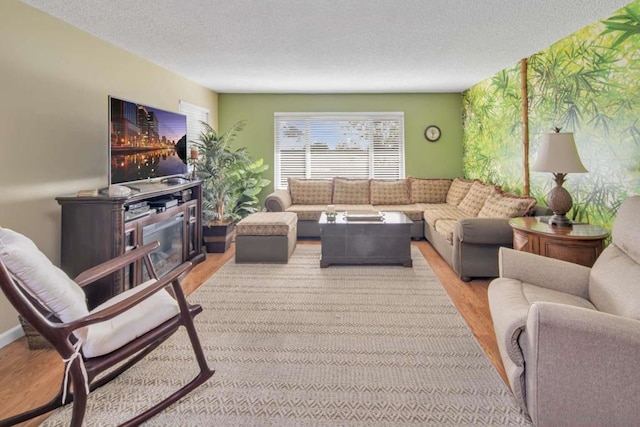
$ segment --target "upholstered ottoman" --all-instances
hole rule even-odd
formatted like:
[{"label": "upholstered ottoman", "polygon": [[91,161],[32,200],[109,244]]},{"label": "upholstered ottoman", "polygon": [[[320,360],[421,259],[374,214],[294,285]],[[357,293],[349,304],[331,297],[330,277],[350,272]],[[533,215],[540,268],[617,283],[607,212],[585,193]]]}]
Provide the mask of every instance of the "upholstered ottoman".
[{"label": "upholstered ottoman", "polygon": [[296,246],[297,232],[297,214],[289,212],[260,212],[249,215],[236,224],[236,263],[287,263]]}]

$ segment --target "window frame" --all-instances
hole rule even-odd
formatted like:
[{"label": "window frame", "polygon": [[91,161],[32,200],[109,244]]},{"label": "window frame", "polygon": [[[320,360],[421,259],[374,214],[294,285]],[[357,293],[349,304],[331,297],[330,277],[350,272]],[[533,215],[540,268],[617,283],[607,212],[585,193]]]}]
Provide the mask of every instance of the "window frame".
[{"label": "window frame", "polygon": [[[287,177],[329,179],[335,176],[343,176],[366,179],[405,179],[405,157],[404,112],[274,112],[274,189],[287,189]],[[351,128],[360,127],[360,131],[353,131],[364,143],[366,149],[357,144],[358,148],[350,149],[346,147],[342,157],[335,153],[336,161],[347,163],[354,159],[356,172],[346,171],[347,165],[337,165],[329,160],[334,154],[322,152],[323,145],[330,145],[325,141],[320,143],[312,141],[312,123],[317,124],[322,136],[322,132],[340,132],[340,126],[336,125],[336,129],[332,129],[332,122],[351,122]],[[291,157],[289,170],[282,168],[284,137],[281,137],[282,127],[288,122],[298,122],[294,132],[299,132],[297,150],[290,150]],[[295,151],[300,151],[304,145],[304,162],[293,158]],[[338,169],[338,173],[323,173],[322,166],[332,169]],[[339,168],[345,168],[345,172],[340,173]],[[316,145],[316,155],[314,158],[314,145]],[[300,122],[304,122],[304,126],[299,126]],[[328,155],[321,159],[322,154]],[[342,141],[337,144],[347,143]],[[366,153],[358,153],[366,150]]]}]

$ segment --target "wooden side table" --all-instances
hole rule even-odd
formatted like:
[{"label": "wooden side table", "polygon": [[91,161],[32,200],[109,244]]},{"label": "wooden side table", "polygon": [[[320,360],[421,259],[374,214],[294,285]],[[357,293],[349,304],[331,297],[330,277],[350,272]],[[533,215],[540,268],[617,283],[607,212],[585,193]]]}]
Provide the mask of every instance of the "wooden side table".
[{"label": "wooden side table", "polygon": [[606,230],[596,225],[584,224],[575,224],[571,227],[565,227],[551,226],[544,222],[540,222],[535,216],[510,219],[509,223],[513,230],[513,243],[514,249],[571,262],[591,267],[604,248],[604,243],[609,234]]}]

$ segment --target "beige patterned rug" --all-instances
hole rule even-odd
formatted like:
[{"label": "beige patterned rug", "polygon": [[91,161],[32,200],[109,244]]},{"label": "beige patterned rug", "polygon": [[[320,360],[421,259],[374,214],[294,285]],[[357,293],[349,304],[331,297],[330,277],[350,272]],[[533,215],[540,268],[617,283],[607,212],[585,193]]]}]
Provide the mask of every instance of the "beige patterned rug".
[{"label": "beige patterned rug", "polygon": [[[197,318],[197,325],[210,365],[218,371],[207,383],[147,424],[156,426],[277,426],[338,425],[344,426],[401,425],[528,425],[529,421],[520,411],[510,393],[482,351],[419,251],[412,248],[414,267],[337,266],[319,269],[319,246],[298,245],[289,265],[235,264],[232,260],[224,266],[191,296],[190,300],[201,303],[205,309]],[[114,425],[127,419],[168,394],[195,375],[196,365],[185,333],[178,333],[134,368],[90,396],[86,425],[99,426]],[[46,426],[67,426],[71,408],[62,408],[45,422]]]}]

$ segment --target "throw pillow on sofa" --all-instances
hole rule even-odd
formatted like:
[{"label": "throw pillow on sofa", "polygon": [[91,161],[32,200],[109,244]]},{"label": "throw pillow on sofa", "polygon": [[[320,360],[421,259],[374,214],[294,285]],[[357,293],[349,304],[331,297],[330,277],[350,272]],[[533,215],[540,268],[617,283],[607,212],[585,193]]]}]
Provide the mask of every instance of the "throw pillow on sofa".
[{"label": "throw pillow on sofa", "polygon": [[333,204],[349,204],[353,205],[362,204],[370,204],[370,196],[369,179],[352,179],[335,177],[333,181],[334,185],[333,194]]},{"label": "throw pillow on sofa", "polygon": [[448,192],[446,198],[446,203],[456,206],[458,206],[464,198],[468,192],[472,185],[474,181],[467,181],[463,179],[458,177],[453,180],[451,184]]},{"label": "throw pillow on sofa", "polygon": [[415,178],[411,177],[408,178],[410,189],[410,193],[411,203],[419,203],[442,204],[446,202],[447,195],[452,184],[452,179],[433,179]]},{"label": "throw pillow on sofa", "polygon": [[497,191],[490,194],[479,213],[478,212],[478,217],[483,218],[513,218],[527,215],[536,204],[536,199],[529,197],[514,195]]},{"label": "throw pillow on sofa", "polygon": [[394,180],[372,179],[370,182],[370,190],[371,204],[376,205],[404,205],[410,203],[410,199],[408,181],[404,179]]},{"label": "throw pillow on sofa", "polygon": [[327,205],[332,203],[332,198],[333,184],[332,180],[320,179],[312,179],[288,178],[288,187],[293,204],[310,205]]},{"label": "throw pillow on sofa", "polygon": [[491,193],[496,190],[496,186],[492,185],[484,184],[480,181],[474,181],[468,192],[457,207],[471,217],[476,217],[482,208]]}]

